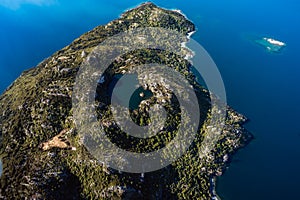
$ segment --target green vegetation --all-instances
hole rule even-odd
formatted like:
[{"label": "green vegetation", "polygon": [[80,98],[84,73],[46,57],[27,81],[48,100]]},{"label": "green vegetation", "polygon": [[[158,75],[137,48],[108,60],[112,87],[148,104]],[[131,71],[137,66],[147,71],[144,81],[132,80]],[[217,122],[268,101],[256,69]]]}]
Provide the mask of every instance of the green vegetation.
[{"label": "green vegetation", "polygon": [[[152,4],[148,3],[122,14],[120,19],[111,22],[105,26],[100,26],[82,36],[69,45],[42,62],[38,66],[23,73],[5,92],[0,98],[0,131],[1,139],[0,154],[3,161],[4,169],[0,181],[0,198],[11,199],[177,199],[209,199],[213,196],[211,179],[222,172],[228,163],[226,155],[230,156],[239,148],[246,144],[252,137],[242,126],[246,119],[228,107],[226,123],[222,136],[215,148],[207,157],[201,157],[202,151],[200,147],[207,132],[212,131],[218,127],[209,127],[212,112],[218,112],[211,109],[209,92],[197,84],[190,70],[190,63],[179,56],[167,51],[150,49],[136,50],[124,55],[119,60],[112,63],[106,73],[106,84],[98,84],[96,104],[98,116],[102,116],[99,121],[105,128],[107,134],[116,144],[125,149],[137,152],[148,152],[161,148],[173,139],[181,118],[186,117],[181,115],[180,109],[174,94],[162,85],[158,85],[157,89],[163,91],[167,96],[163,105],[168,114],[165,126],[158,134],[147,140],[134,138],[119,130],[112,117],[108,92],[108,85],[114,75],[121,74],[138,65],[150,63],[158,63],[166,65],[176,70],[185,76],[195,89],[200,106],[201,116],[198,130],[192,130],[184,124],[186,131],[197,131],[197,136],[187,153],[178,160],[167,167],[151,173],[141,174],[122,173],[114,170],[93,158],[83,145],[77,131],[72,115],[72,90],[78,69],[89,52],[106,38],[120,32],[138,27],[161,27],[176,30],[186,35],[195,29],[194,25],[183,16],[178,13],[161,9]],[[44,152],[39,145],[49,140],[65,129],[71,130],[66,135],[72,146],[76,147],[75,151],[55,148]],[[145,111],[152,105],[161,99],[152,97],[147,99],[147,103],[131,111],[132,117],[137,124],[144,125],[149,123],[149,113]]]}]

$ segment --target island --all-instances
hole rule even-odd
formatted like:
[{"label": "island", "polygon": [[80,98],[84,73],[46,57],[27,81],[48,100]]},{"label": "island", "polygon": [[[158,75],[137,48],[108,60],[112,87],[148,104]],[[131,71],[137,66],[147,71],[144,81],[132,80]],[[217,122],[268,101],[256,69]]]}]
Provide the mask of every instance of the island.
[{"label": "island", "polygon": [[67,46],[43,61],[34,68],[24,71],[0,97],[0,136],[1,140],[0,155],[3,166],[3,170],[0,180],[0,198],[7,199],[202,199],[206,200],[218,198],[215,191],[216,177],[222,175],[235,152],[249,143],[254,136],[242,126],[248,119],[228,106],[221,136],[211,152],[207,156],[201,157],[201,146],[204,136],[209,132],[217,131],[218,127],[209,126],[212,113],[218,111],[211,109],[211,97],[208,90],[197,83],[190,69],[192,64],[181,56],[157,49],[138,49],[123,55],[112,63],[104,76],[99,78],[95,100],[99,121],[113,142],[125,149],[138,152],[148,152],[160,148],[174,137],[180,116],[180,112],[172,93],[160,86],[150,85],[146,86],[147,90],[138,90],[137,95],[142,101],[147,99],[147,103],[132,107],[131,114],[136,123],[142,126],[150,119],[146,111],[153,101],[152,94],[158,91],[162,93],[161,102],[165,102],[165,107],[168,112],[168,120],[161,132],[147,140],[129,137],[117,128],[110,111],[109,90],[111,84],[118,77],[137,65],[152,63],[159,63],[167,65],[186,77],[193,86],[200,103],[201,115],[196,137],[187,152],[176,161],[160,170],[141,174],[118,171],[93,157],[83,144],[78,134],[76,124],[73,117],[72,98],[73,88],[77,73],[82,63],[97,45],[109,37],[124,31],[141,27],[159,27],[177,31],[188,36],[195,30],[195,25],[179,12],[163,9],[151,3],[145,3],[135,8],[127,11],[118,18],[105,25],[99,26],[84,34]]},{"label": "island", "polygon": [[273,39],[273,38],[264,37],[260,39],[256,39],[255,42],[260,45],[266,48],[269,52],[273,52],[277,53],[281,51],[282,51],[283,48],[286,47],[286,44],[283,42]]}]

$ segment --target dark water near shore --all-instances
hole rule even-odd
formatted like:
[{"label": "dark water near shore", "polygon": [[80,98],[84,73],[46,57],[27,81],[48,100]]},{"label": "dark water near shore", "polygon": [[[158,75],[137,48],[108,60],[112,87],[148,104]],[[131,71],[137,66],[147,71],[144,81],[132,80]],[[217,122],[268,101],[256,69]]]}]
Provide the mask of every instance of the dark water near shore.
[{"label": "dark water near shore", "polygon": [[142,101],[150,98],[154,95],[153,94],[150,90],[145,90],[139,85],[138,76],[135,74],[127,74],[123,76],[122,74],[118,74],[114,75],[110,83],[108,88],[110,99],[114,98],[116,104],[132,110],[138,109],[139,106]]},{"label": "dark water near shore", "polygon": [[[299,38],[300,32],[300,3],[295,0],[266,0],[262,1],[248,0],[214,0],[208,1],[190,0],[184,1],[156,0],[155,3],[166,8],[177,8],[181,10],[197,25],[198,32],[192,37],[205,47],[216,63],[221,73],[227,90],[228,102],[233,108],[246,115],[250,120],[246,127],[255,135],[256,139],[244,149],[238,152],[227,172],[218,180],[217,191],[224,200],[258,200],[271,199],[275,200],[290,199],[297,199],[300,176],[300,129],[299,125],[300,115],[300,61],[299,52],[300,42]],[[44,59],[63,47],[85,32],[100,24],[104,24],[116,18],[127,8],[133,7],[142,1],[136,0],[112,1],[85,0],[76,0],[72,1],[58,0],[56,4],[46,6],[24,5],[18,9],[11,9],[0,6],[0,91],[4,90],[24,70],[34,66]],[[267,52],[261,47],[255,44],[249,39],[258,36],[273,37],[288,44],[281,54],[272,54]]]}]

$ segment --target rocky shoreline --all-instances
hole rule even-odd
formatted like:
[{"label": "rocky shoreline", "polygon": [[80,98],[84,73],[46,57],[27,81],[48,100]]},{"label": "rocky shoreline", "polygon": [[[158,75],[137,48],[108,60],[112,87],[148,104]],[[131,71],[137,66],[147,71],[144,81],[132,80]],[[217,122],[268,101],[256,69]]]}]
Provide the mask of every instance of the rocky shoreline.
[{"label": "rocky shoreline", "polygon": [[0,158],[0,178],[2,174],[2,160]]},{"label": "rocky shoreline", "polygon": [[[192,145],[185,155],[169,166],[157,171],[143,174],[122,173],[111,168],[93,157],[87,150],[79,137],[73,117],[72,100],[73,88],[76,76],[80,66],[95,47],[109,37],[119,33],[137,28],[152,27],[159,27],[177,31],[187,36],[195,30],[195,25],[179,12],[162,9],[151,3],[145,3],[122,14],[120,18],[111,22],[106,25],[98,27],[84,34],[69,45],[43,61],[35,68],[26,71],[0,96],[0,132],[1,138],[0,153],[3,163],[3,173],[0,179],[0,197],[4,199],[194,199],[215,199],[215,184],[210,181],[221,174],[229,164],[231,156],[240,148],[246,145],[254,137],[241,126],[246,122],[246,118],[229,107],[227,109],[223,132],[213,151],[206,156],[201,157],[202,153],[201,145],[204,137],[207,133],[216,131],[218,127],[209,126],[212,113],[220,111],[211,109],[209,92],[197,83],[190,70],[191,64],[183,57],[155,49],[141,49],[122,56],[112,63],[103,80],[98,82],[96,99],[97,113],[102,119],[98,121],[105,127],[107,133],[118,145],[138,152],[154,150],[162,145],[158,141],[169,142],[176,134],[175,126],[180,118],[177,106],[171,93],[162,86],[154,86],[149,83],[146,87],[150,90],[157,93],[161,92],[163,97],[159,100],[166,103],[165,107],[171,114],[168,123],[168,130],[163,130],[149,141],[143,141],[129,138],[118,129],[111,115],[108,89],[113,76],[125,73],[135,66],[154,62],[167,65],[184,75],[194,88],[205,115],[201,115],[198,133]],[[146,111],[154,99],[150,99],[147,103],[132,112],[133,119],[142,126],[148,119]],[[134,149],[130,149],[133,142],[135,144]]]}]

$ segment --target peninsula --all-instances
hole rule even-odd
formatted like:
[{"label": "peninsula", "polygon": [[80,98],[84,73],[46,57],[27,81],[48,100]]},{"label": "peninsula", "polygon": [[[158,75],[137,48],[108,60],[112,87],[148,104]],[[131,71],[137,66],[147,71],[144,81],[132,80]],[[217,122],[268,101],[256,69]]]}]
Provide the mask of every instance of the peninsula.
[{"label": "peninsula", "polygon": [[[138,49],[122,56],[113,62],[106,74],[105,78],[99,79],[96,98],[97,114],[102,116],[99,121],[105,129],[112,140],[122,147],[139,152],[144,151],[152,151],[160,147],[161,143],[167,143],[174,137],[180,116],[172,94],[162,88],[153,86],[148,89],[152,91],[162,91],[165,102],[170,104],[165,109],[170,113],[167,127],[149,141],[143,141],[132,138],[130,144],[127,136],[120,132],[113,120],[109,106],[109,86],[116,76],[126,72],[137,65],[152,63],[161,63],[169,66],[185,76],[193,86],[199,100],[201,113],[200,124],[196,137],[191,146],[185,154],[175,162],[164,168],[156,171],[143,174],[125,173],[111,168],[93,157],[82,143],[77,131],[73,116],[72,101],[73,87],[78,70],[82,63],[93,49],[107,38],[116,34],[132,29],[146,27],[159,27],[177,31],[188,36],[195,30],[195,25],[179,12],[160,8],[151,3],[144,3],[136,8],[126,11],[119,18],[105,25],[96,28],[84,34],[67,46],[43,61],[35,67],[24,72],[0,97],[0,155],[3,165],[3,170],[0,180],[0,199],[200,199],[207,200],[216,198],[215,187],[215,178],[221,175],[229,164],[232,156],[238,149],[244,147],[253,137],[243,126],[247,119],[228,106],[220,140],[214,145],[214,149],[206,157],[201,157],[200,146],[207,131],[215,131],[218,127],[208,126],[211,114],[218,111],[211,110],[209,91],[197,83],[190,69],[191,65],[189,61],[184,58],[172,53],[155,49]],[[132,117],[138,124],[143,125],[148,119],[146,107],[138,106],[132,112]],[[146,98],[149,94],[140,92],[140,98]],[[136,145],[134,149],[130,149],[132,144]]]}]

